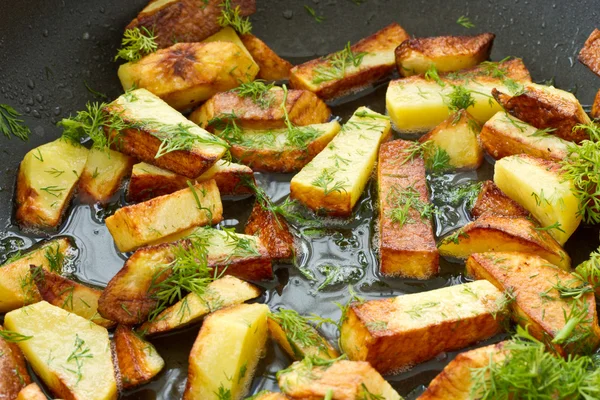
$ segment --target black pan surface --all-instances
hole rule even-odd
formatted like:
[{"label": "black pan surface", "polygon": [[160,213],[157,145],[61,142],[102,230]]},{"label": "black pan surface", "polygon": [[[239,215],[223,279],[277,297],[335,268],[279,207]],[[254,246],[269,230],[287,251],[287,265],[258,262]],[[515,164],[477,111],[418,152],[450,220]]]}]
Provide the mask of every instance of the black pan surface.
[{"label": "black pan surface", "polygon": [[[365,0],[358,4],[351,0],[312,0],[304,2],[289,0],[258,0],[258,12],[251,17],[255,33],[283,57],[296,63],[341,49],[348,40],[353,42],[396,20],[413,36],[432,36],[446,34],[474,34],[488,31],[497,34],[491,59],[498,60],[510,55],[523,58],[535,81],[554,79],[556,86],[573,92],[585,106],[591,104],[600,80],[576,60],[578,51],[598,21],[598,1],[589,0],[576,2],[535,0],[454,1],[442,0]],[[1,160],[0,191],[0,264],[7,252],[30,246],[43,237],[22,234],[12,222],[14,185],[19,162],[29,149],[57,138],[61,131],[54,125],[58,120],[84,108],[86,102],[104,100],[92,91],[106,94],[112,100],[122,92],[116,73],[119,64],[113,61],[124,27],[145,4],[146,0],[28,0],[17,2],[0,0],[0,103],[7,103],[23,113],[32,134],[28,142],[0,137]],[[329,222],[327,233],[303,242],[304,253],[299,262],[313,271],[319,281],[308,283],[292,266],[282,265],[276,268],[277,280],[261,284],[266,290],[262,299],[273,307],[284,305],[307,314],[313,312],[337,319],[340,311],[331,302],[348,300],[347,285],[338,285],[321,291],[317,289],[324,279],[317,267],[329,263],[347,265],[356,274],[355,287],[362,297],[375,298],[434,289],[464,281],[462,265],[443,262],[441,276],[424,283],[411,280],[385,280],[377,275],[377,255],[370,249],[373,239],[373,192],[370,186],[351,220]],[[108,211],[76,202],[57,233],[73,236],[79,248],[74,277],[84,282],[101,287],[119,270],[126,256],[116,252],[111,238],[101,221]],[[152,341],[168,365],[153,383],[124,394],[125,399],[179,399],[185,384],[188,355],[198,330],[197,326]],[[414,399],[455,354],[444,354],[436,359],[389,379],[400,393]],[[273,373],[291,362],[272,344],[255,377],[253,389],[274,388]],[[386,83],[357,98],[347,99],[334,106],[334,114],[346,118],[359,104],[383,113]],[[582,225],[566,246],[575,264],[586,258],[598,245],[598,229]],[[242,230],[253,199],[226,200],[226,224]],[[259,176],[259,181],[276,201],[287,195],[289,175]],[[446,180],[453,183],[490,177],[491,165],[487,164],[478,171],[446,176]],[[439,221],[438,234],[444,233],[465,222],[464,212],[459,209],[454,220]],[[326,19],[319,24],[303,10],[305,2]],[[462,15],[468,16],[477,27],[467,30],[455,22]],[[324,331],[330,339],[335,339],[335,329],[327,326]],[[112,208],[122,204],[122,199],[116,196]]]}]

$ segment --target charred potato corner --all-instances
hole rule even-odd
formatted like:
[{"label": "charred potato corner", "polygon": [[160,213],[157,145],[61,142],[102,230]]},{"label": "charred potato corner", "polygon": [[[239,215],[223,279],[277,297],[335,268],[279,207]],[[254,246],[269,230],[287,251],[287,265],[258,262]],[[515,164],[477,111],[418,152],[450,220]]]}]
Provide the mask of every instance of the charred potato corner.
[{"label": "charred potato corner", "polygon": [[[338,50],[299,64],[283,58],[283,44],[253,32],[250,15],[272,11],[253,0],[151,0],[125,28],[115,59],[119,61],[117,96],[85,104],[57,124],[62,135],[26,151],[16,173],[13,221],[0,236],[0,400],[103,400],[161,398],[195,400],[307,400],[600,399],[600,372],[597,361],[600,333],[596,303],[600,293],[600,252],[583,247],[583,235],[599,248],[600,185],[600,90],[593,104],[562,88],[536,83],[544,77],[530,75],[526,54],[491,53],[502,32],[421,37],[405,31],[400,11],[387,26],[370,26],[368,35],[323,47]],[[31,134],[14,105],[0,104],[0,133],[24,140]],[[583,45],[578,60],[600,75],[600,32],[597,28]],[[323,23],[321,11],[305,5],[306,16]],[[456,21],[465,29],[475,27],[468,17]]]}]

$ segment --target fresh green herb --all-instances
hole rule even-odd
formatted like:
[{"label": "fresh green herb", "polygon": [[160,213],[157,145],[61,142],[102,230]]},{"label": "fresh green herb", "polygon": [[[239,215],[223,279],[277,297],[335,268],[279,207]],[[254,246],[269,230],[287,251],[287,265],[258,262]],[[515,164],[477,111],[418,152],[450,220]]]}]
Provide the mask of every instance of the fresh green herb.
[{"label": "fresh green herb", "polygon": [[259,256],[260,254],[255,241],[242,235],[235,234],[235,228],[222,228],[222,230],[225,234],[225,243],[229,248],[228,255],[224,262],[226,265],[232,258],[239,257],[246,257]]},{"label": "fresh green herb", "polygon": [[537,129],[534,133],[530,135],[532,137],[545,138],[554,137],[550,133],[555,131],[557,129],[555,128],[545,128],[543,129]]},{"label": "fresh green herb", "polygon": [[335,173],[338,172],[334,169],[328,168],[324,168],[321,172],[318,177],[314,179],[311,183],[314,186],[319,188],[323,190],[324,197],[332,193],[337,192],[341,194],[343,190],[346,193],[345,185],[346,187],[346,183],[342,181],[335,181]]},{"label": "fresh green herb", "polygon": [[224,384],[221,384],[218,389],[218,391],[213,393],[217,396],[217,400],[232,400],[232,396],[231,391],[230,389],[225,389],[223,385]]},{"label": "fresh green herb", "polygon": [[84,84],[86,88],[91,94],[95,96],[103,99],[108,100],[108,96],[107,95],[97,91],[92,88],[88,85],[87,81],[84,80]]},{"label": "fresh green herb", "polygon": [[237,125],[236,121],[237,117],[235,113],[231,112],[232,113],[225,113],[215,117],[209,120],[207,124],[215,129],[217,135],[225,140],[229,143],[233,143],[242,144],[244,141],[241,128]]},{"label": "fresh green herb", "polygon": [[70,370],[68,371],[74,372],[77,377],[77,383],[79,383],[83,377],[82,372],[83,364],[86,359],[93,358],[90,348],[86,345],[85,341],[76,334],[74,347],[76,347],[71,354],[67,357],[67,362],[75,361],[77,369],[76,371]]},{"label": "fresh green herb", "polygon": [[437,302],[425,302],[427,303],[422,303],[414,305],[411,309],[405,311],[412,319],[416,319],[422,317],[425,311],[425,310],[433,308],[439,305],[441,303]]},{"label": "fresh green herb", "polygon": [[121,47],[118,51],[115,57],[115,61],[120,58],[126,61],[136,62],[145,56],[154,52],[158,49],[158,47],[153,29],[149,29],[145,27],[140,28],[136,27],[131,29],[127,29],[124,33],[121,43]]},{"label": "fresh green herb", "polygon": [[73,303],[73,296],[75,288],[75,286],[71,286],[66,288],[59,293],[59,297],[65,295],[66,293],[66,296],[63,301],[61,308],[65,309],[70,310],[72,311],[74,306]]},{"label": "fresh green herb", "polygon": [[365,324],[368,329],[373,332],[374,331],[379,331],[386,330],[387,328],[388,323],[385,321],[373,321]]},{"label": "fresh green herb", "polygon": [[453,85],[453,91],[449,94],[447,96],[445,100],[450,111],[455,112],[463,109],[465,110],[472,106],[474,106],[476,102],[472,95],[472,91],[461,85]]},{"label": "fresh green herb", "polygon": [[475,26],[470,20],[469,18],[463,15],[464,16],[460,16],[456,22],[458,24],[468,29],[476,27]]},{"label": "fresh green herb", "polygon": [[568,315],[565,313],[565,324],[561,330],[556,333],[552,342],[555,344],[584,346],[587,338],[592,335],[590,325],[593,321],[588,316],[589,310],[587,301],[574,301]]},{"label": "fresh green herb", "polygon": [[46,248],[45,253],[45,258],[47,259],[50,272],[56,273],[60,274],[62,272],[62,268],[64,260],[64,254],[61,252],[59,243],[54,247],[50,245]]},{"label": "fresh green herb", "polygon": [[306,149],[309,143],[318,137],[322,132],[310,126],[301,127],[297,127],[292,124],[287,109],[288,90],[286,85],[282,86],[284,92],[283,99],[281,106],[284,116],[285,123],[287,128],[287,143],[291,146],[302,149]]},{"label": "fresh green herb", "polygon": [[23,141],[27,141],[31,132],[29,128],[23,124],[24,120],[20,119],[21,114],[17,112],[14,108],[6,104],[0,104],[0,132],[10,139],[12,134]]},{"label": "fresh green herb", "polygon": [[385,400],[385,397],[382,395],[375,394],[369,391],[365,383],[361,383],[360,394],[357,400]]},{"label": "fresh green herb", "polygon": [[548,226],[542,227],[534,227],[534,230],[541,231],[548,231],[554,229],[564,233],[566,232],[561,228],[561,224],[559,222],[555,222],[554,224]]},{"label": "fresh green herb", "polygon": [[202,206],[202,205],[195,187],[191,181],[187,179],[187,185],[191,192],[195,200],[197,207],[199,211],[205,211],[208,220],[211,221],[213,220],[213,216],[212,212],[209,208],[205,207]]},{"label": "fresh green herb", "polygon": [[358,111],[354,114],[356,117],[363,118],[380,119],[388,121],[390,120],[390,117],[386,115],[376,114],[378,113],[372,113],[366,110],[360,110],[362,111]]},{"label": "fresh green herb", "polygon": [[401,228],[406,224],[412,224],[416,222],[411,218],[410,211],[415,210],[420,216],[421,220],[429,220],[436,212],[435,206],[427,201],[421,200],[421,194],[412,186],[403,189],[393,186],[388,193],[386,197],[386,203],[394,208],[389,210],[388,216]]},{"label": "fresh green herb", "polygon": [[59,170],[53,167],[54,168],[48,169],[50,170],[45,170],[45,172],[55,177],[58,177],[64,173],[66,171],[60,170]]},{"label": "fresh green herb", "polygon": [[33,156],[41,162],[44,162],[43,156],[39,148],[34,149],[36,150],[37,154],[34,153]]},{"label": "fresh green herb", "polygon": [[585,282],[589,282],[596,290],[600,285],[600,249],[590,254],[590,258],[582,263],[576,267],[576,274],[581,280]]},{"label": "fresh green herb", "polygon": [[436,82],[439,86],[444,87],[446,84],[440,77],[437,69],[435,65],[431,64],[425,73],[424,77],[428,80],[432,80]]},{"label": "fresh green herb", "polygon": [[276,322],[284,332],[290,341],[298,344],[303,347],[323,347],[323,341],[314,327],[311,326],[308,318],[301,316],[296,310],[280,308],[277,312],[271,313],[269,314],[269,318]]},{"label": "fresh green herb", "polygon": [[595,142],[600,142],[600,125],[596,123],[592,122],[588,124],[579,124],[574,127],[573,126],[573,131],[577,131],[582,130],[589,136],[589,140]]},{"label": "fresh green herb", "polygon": [[345,76],[346,70],[349,66],[358,67],[362,64],[363,58],[369,53],[363,52],[354,53],[351,48],[350,42],[349,41],[344,49],[327,57],[326,59],[328,65],[317,66],[314,70],[312,82],[317,85],[324,82],[341,79]]},{"label": "fresh green herb", "polygon": [[154,158],[159,158],[168,153],[181,150],[191,150],[195,145],[200,144],[217,145],[229,149],[229,145],[221,139],[213,135],[207,136],[202,136],[192,133],[191,129],[194,125],[179,123],[175,125],[163,125],[154,136],[161,140],[161,143],[157,152]]},{"label": "fresh green herb", "polygon": [[573,279],[568,281],[564,283],[559,279],[552,287],[553,289],[557,290],[561,298],[568,298],[579,299],[586,294],[594,292],[593,288],[586,282],[584,282],[579,279]]},{"label": "fresh green herb", "polygon": [[444,238],[440,243],[441,244],[453,243],[458,245],[460,242],[460,238],[469,238],[469,235],[461,229],[460,229]]},{"label": "fresh green herb", "polygon": [[3,266],[10,264],[22,258],[23,256],[22,252],[20,249],[9,256],[0,267]]},{"label": "fresh green herb", "polygon": [[223,27],[231,26],[232,28],[240,34],[247,34],[251,32],[252,28],[249,18],[241,16],[241,11],[239,5],[233,8],[231,4],[231,0],[224,0],[219,6],[222,8],[221,13],[217,20],[220,26]]},{"label": "fresh green herb", "polygon": [[56,185],[53,185],[39,189],[53,196],[58,198],[62,197],[63,192],[67,189],[63,188],[60,188]]},{"label": "fresh green herb", "polygon": [[323,400],[332,400],[334,393],[332,388],[328,389]]},{"label": "fresh green herb", "polygon": [[429,140],[422,143],[414,142],[408,147],[401,152],[406,155],[404,159],[400,164],[401,165],[413,160],[417,157],[423,157],[425,161],[425,165],[428,170],[432,172],[442,172],[451,169],[450,158],[449,154],[432,140]]},{"label": "fresh green herb", "polygon": [[274,87],[274,83],[266,84],[264,80],[258,79],[251,82],[243,82],[238,87],[231,90],[231,92],[235,93],[239,96],[245,98],[249,98],[262,109],[266,109],[269,108],[274,100],[274,93],[270,90]]},{"label": "fresh green herb", "polygon": [[14,343],[19,342],[25,341],[30,339],[34,336],[29,336],[23,335],[17,332],[12,331],[3,329],[0,329],[0,338],[4,340],[5,341]]},{"label": "fresh green herb", "polygon": [[361,267],[355,266],[325,264],[318,267],[319,272],[325,275],[325,279],[317,289],[319,291],[331,286],[337,285],[343,283],[355,283],[362,277],[363,271]]},{"label": "fresh green herb", "polygon": [[240,367],[238,377],[238,383],[240,383],[244,378],[247,372],[247,362],[246,362]]},{"label": "fresh green herb", "polygon": [[504,67],[502,65],[513,57],[510,56],[503,59],[498,62],[487,61],[480,64],[480,66],[482,69],[482,73],[486,75],[491,77],[500,79],[506,88],[510,91],[513,96],[521,95],[525,91],[525,87],[513,79],[508,77],[508,70]]},{"label": "fresh green herb", "polygon": [[307,5],[304,5],[304,7],[308,14],[314,18],[317,23],[321,23],[326,18],[323,16],[318,16],[313,8]]}]

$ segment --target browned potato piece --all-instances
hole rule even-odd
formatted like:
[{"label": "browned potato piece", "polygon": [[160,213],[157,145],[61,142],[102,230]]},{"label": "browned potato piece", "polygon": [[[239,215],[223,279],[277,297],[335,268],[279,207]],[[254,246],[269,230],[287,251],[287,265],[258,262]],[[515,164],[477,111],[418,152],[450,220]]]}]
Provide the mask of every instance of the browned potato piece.
[{"label": "browned potato piece", "polygon": [[147,383],[157,375],[161,371],[165,364],[163,359],[158,353],[153,345],[139,337],[131,328],[118,324],[113,337],[117,362],[123,388],[128,389]]},{"label": "browned potato piece", "polygon": [[265,390],[256,394],[248,399],[246,400],[289,400],[290,398],[281,393],[267,391]]},{"label": "browned potato piece", "polygon": [[[31,379],[28,372],[23,354],[17,344],[9,342],[0,337],[0,399],[15,399],[21,390],[27,385],[31,383]],[[0,331],[4,330],[0,325]]]},{"label": "browned potato piece", "polygon": [[[184,239],[179,242],[146,247],[135,252],[126,262],[123,267],[109,282],[99,299],[98,310],[103,317],[125,325],[134,325],[144,322],[156,305],[156,301],[152,297],[151,287],[153,279],[160,270],[156,266],[166,265],[176,260],[177,250],[181,247],[185,248],[190,245],[189,239]],[[257,281],[272,278],[272,270],[271,259],[261,242],[254,236],[235,234],[226,235],[223,231],[210,228],[199,228],[194,233],[207,240],[207,257],[208,267],[216,270],[217,276],[222,273],[235,276],[244,279]],[[249,250],[242,252],[238,249],[239,255],[232,256],[232,252],[240,240],[247,241]]]},{"label": "browned potato piece", "polygon": [[595,28],[586,41],[583,47],[580,51],[578,58],[581,63],[585,65],[593,72],[600,77],[600,30]]},{"label": "browned potato piece", "polygon": [[569,256],[547,231],[537,229],[533,222],[523,217],[509,217],[487,213],[482,215],[476,220],[469,223],[451,235],[446,237],[438,245],[441,256],[463,259],[467,258],[474,253],[501,251],[515,251],[536,254],[565,270],[570,270],[571,260]]},{"label": "browned potato piece", "polygon": [[599,90],[596,95],[592,106],[591,113],[592,118],[596,119],[600,119],[600,90]]},{"label": "browned potato piece", "polygon": [[305,400],[329,399],[336,400],[355,400],[368,399],[401,400],[402,398],[382,376],[367,362],[341,360],[323,365],[313,365],[309,360],[296,362],[286,369],[279,372],[277,377],[280,388],[290,399]]},{"label": "browned potato piece", "polygon": [[[532,254],[512,252],[490,252],[471,255],[467,261],[466,268],[469,275],[477,279],[486,279],[500,290],[509,292],[516,299],[511,304],[513,319],[528,330],[530,334],[546,344],[563,357],[568,354],[581,353],[587,354],[596,349],[600,340],[600,329],[597,318],[595,297],[593,291],[583,292],[580,299],[563,295],[573,288],[584,288],[588,285],[574,275],[560,269],[543,258]],[[573,311],[585,313],[575,326],[567,326]]]},{"label": "browned potato piece", "polygon": [[399,44],[408,39],[408,35],[401,26],[396,23],[392,23],[383,29],[351,46],[350,49],[354,55],[366,53],[358,66],[351,62],[346,66],[345,70],[333,67],[330,60],[336,53],[293,67],[291,71],[290,82],[291,87],[297,89],[306,89],[314,92],[321,98],[328,100],[345,95],[365,87],[391,74],[395,67],[394,50]]},{"label": "browned potato piece", "polygon": [[401,140],[396,140],[380,145],[377,176],[378,182],[379,214],[380,270],[383,275],[410,277],[421,279],[426,279],[439,272],[439,256],[433,234],[431,214],[425,215],[421,212],[429,206],[429,200],[423,159],[419,157],[410,158],[410,149],[416,145],[412,142]]},{"label": "browned potato piece", "polygon": [[[145,27],[153,32],[157,36],[156,41],[160,48],[164,48],[180,42],[199,42],[219,31],[221,27],[218,22],[218,18],[222,13],[222,6],[223,0],[151,0],[147,6],[127,25],[126,29],[140,28]],[[231,0],[232,10],[239,6],[241,16],[248,16],[256,12],[256,0]]]},{"label": "browned potato piece", "polygon": [[408,76],[425,73],[433,64],[439,72],[450,72],[472,67],[488,59],[491,51],[495,35],[491,33],[483,33],[475,36],[445,36],[422,38],[415,38],[404,41],[396,48],[395,53],[397,69],[401,76]]},{"label": "browned potato piece", "polygon": [[572,143],[550,133],[545,132],[534,127],[504,112],[498,112],[490,119],[485,123],[479,135],[479,141],[487,153],[497,160],[509,156],[517,154],[527,154],[542,159],[559,161],[565,159],[568,155],[568,147]]},{"label": "browned potato piece", "polygon": [[105,149],[92,148],[89,152],[83,171],[80,177],[79,184],[80,196],[89,199],[93,202],[106,203],[110,198],[119,188],[124,178],[130,175],[135,160],[131,157],[125,155],[113,150]]},{"label": "browned potato piece", "polygon": [[472,397],[473,384],[472,379],[472,370],[488,366],[491,360],[496,363],[500,363],[505,359],[507,351],[503,349],[506,342],[501,342],[496,344],[483,347],[461,353],[452,361],[432,380],[427,389],[422,395],[418,397],[418,400],[469,400],[473,398],[479,398],[479,396]]},{"label": "browned potato piece", "polygon": [[15,400],[47,400],[47,398],[40,388],[36,383],[31,383],[22,389],[18,394]]},{"label": "browned potato piece", "polygon": [[244,230],[245,234],[258,236],[267,249],[269,254],[273,260],[288,260],[292,258],[294,251],[294,238],[290,231],[288,224],[284,218],[266,209],[257,200],[253,208]]},{"label": "browned potato piece", "polygon": [[242,34],[240,37],[244,45],[250,53],[260,69],[257,78],[272,81],[285,80],[289,79],[292,64],[278,56],[267,44],[257,37],[251,34]]},{"label": "browned potato piece", "polygon": [[[188,187],[187,183],[190,179],[147,163],[138,163],[133,166],[132,174],[129,183],[127,191],[127,202],[136,203],[149,200],[156,197],[166,195]],[[221,195],[238,195],[251,193],[251,190],[243,184],[244,179],[255,180],[252,169],[244,165],[220,160],[203,174],[193,180],[197,183],[209,180],[214,179]]]},{"label": "browned potato piece", "polygon": [[509,217],[528,217],[529,213],[520,205],[518,203],[511,199],[498,188],[493,181],[489,180],[483,182],[482,188],[477,198],[471,211],[471,215],[476,219],[486,213]]},{"label": "browned potato piece", "polygon": [[499,301],[502,297],[502,293],[487,281],[476,281],[469,283],[452,286],[430,291],[404,295],[393,298],[354,303],[350,305],[341,327],[340,346],[351,360],[367,361],[378,371],[383,374],[399,372],[416,364],[430,359],[442,352],[460,349],[495,335],[501,331],[502,314],[506,307]]},{"label": "browned potato piece", "polygon": [[505,110],[515,117],[539,129],[555,129],[552,134],[566,140],[578,143],[588,138],[583,130],[572,130],[577,124],[589,124],[590,120],[578,101],[573,94],[553,87],[530,83],[525,85],[523,91],[513,95],[497,89],[492,89],[492,95]]},{"label": "browned potato piece", "polygon": [[51,304],[78,315],[106,328],[110,328],[114,326],[114,322],[103,318],[97,313],[98,301],[102,291],[88,287],[51,272],[43,270],[43,268],[31,266],[31,273],[42,300],[46,301]]},{"label": "browned potato piece", "polygon": [[[255,102],[253,98],[240,96],[234,91],[219,93],[212,97],[190,115],[191,120],[205,129],[219,129],[219,123],[230,120],[232,115],[236,115],[233,119],[238,127],[245,129],[274,129],[287,127],[283,107],[284,91],[278,87],[273,87],[265,96],[265,104]],[[328,106],[313,93],[307,90],[288,90],[285,107],[290,121],[294,126],[303,126],[324,123],[330,119],[331,112]]]}]

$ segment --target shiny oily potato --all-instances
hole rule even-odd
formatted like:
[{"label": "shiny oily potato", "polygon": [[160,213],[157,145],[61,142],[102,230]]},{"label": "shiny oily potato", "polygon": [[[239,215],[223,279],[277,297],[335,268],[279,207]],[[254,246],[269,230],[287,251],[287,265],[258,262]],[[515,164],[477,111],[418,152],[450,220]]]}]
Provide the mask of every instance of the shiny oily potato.
[{"label": "shiny oily potato", "polygon": [[130,175],[132,167],[135,161],[133,158],[110,149],[104,149],[92,148],[89,152],[79,183],[80,196],[88,197],[92,202],[107,203],[110,198],[119,188],[124,178]]},{"label": "shiny oily potato", "polygon": [[591,114],[592,118],[597,119],[599,119],[600,117],[600,90],[599,90],[596,95],[592,107]]},{"label": "shiny oily potato", "polygon": [[228,42],[232,43],[236,45],[249,56],[254,64],[253,69],[259,69],[258,65],[253,58],[251,53],[248,50],[236,32],[232,27],[228,26],[223,28],[216,33],[210,36],[202,41],[203,43],[214,42]]},{"label": "shiny oily potato", "polygon": [[152,344],[148,342],[139,336],[129,327],[118,325],[115,331],[113,338],[116,358],[122,385],[124,389],[129,389],[150,382],[163,368],[165,363]]},{"label": "shiny oily potato", "polygon": [[245,227],[244,233],[248,235],[256,235],[265,246],[271,258],[275,261],[291,260],[295,252],[295,239],[291,232],[287,221],[280,215],[272,211],[267,209],[257,200],[254,205]]},{"label": "shiny oily potato", "polygon": [[[28,372],[24,356],[17,344],[8,341],[0,337],[0,399],[14,399],[27,385],[31,383],[31,378]],[[0,325],[0,331],[4,330]]]},{"label": "shiny oily potato", "polygon": [[146,56],[137,62],[128,62],[119,67],[118,75],[124,90],[128,90],[133,87],[144,88],[153,93],[177,110],[187,110],[208,99],[216,93],[224,91],[237,87],[240,83],[252,81],[258,72],[258,68],[251,57],[238,46],[230,42],[209,42],[207,43],[179,43]]},{"label": "shiny oily potato", "polygon": [[29,384],[21,390],[15,400],[47,400],[47,398],[40,388],[36,383]]},{"label": "shiny oily potato", "polygon": [[249,33],[240,35],[240,38],[244,45],[260,68],[256,78],[271,81],[288,80],[290,76],[290,71],[292,67],[292,64],[278,56],[269,46],[260,39]]},{"label": "shiny oily potato", "polygon": [[497,187],[493,181],[487,180],[483,182],[482,187],[475,201],[471,210],[471,214],[475,219],[486,213],[510,217],[528,217],[529,213],[519,204],[510,198]]},{"label": "shiny oily potato", "polygon": [[600,77],[600,29],[596,28],[590,35],[584,44],[583,48],[580,51],[578,58],[581,63],[585,65],[593,72]]}]

